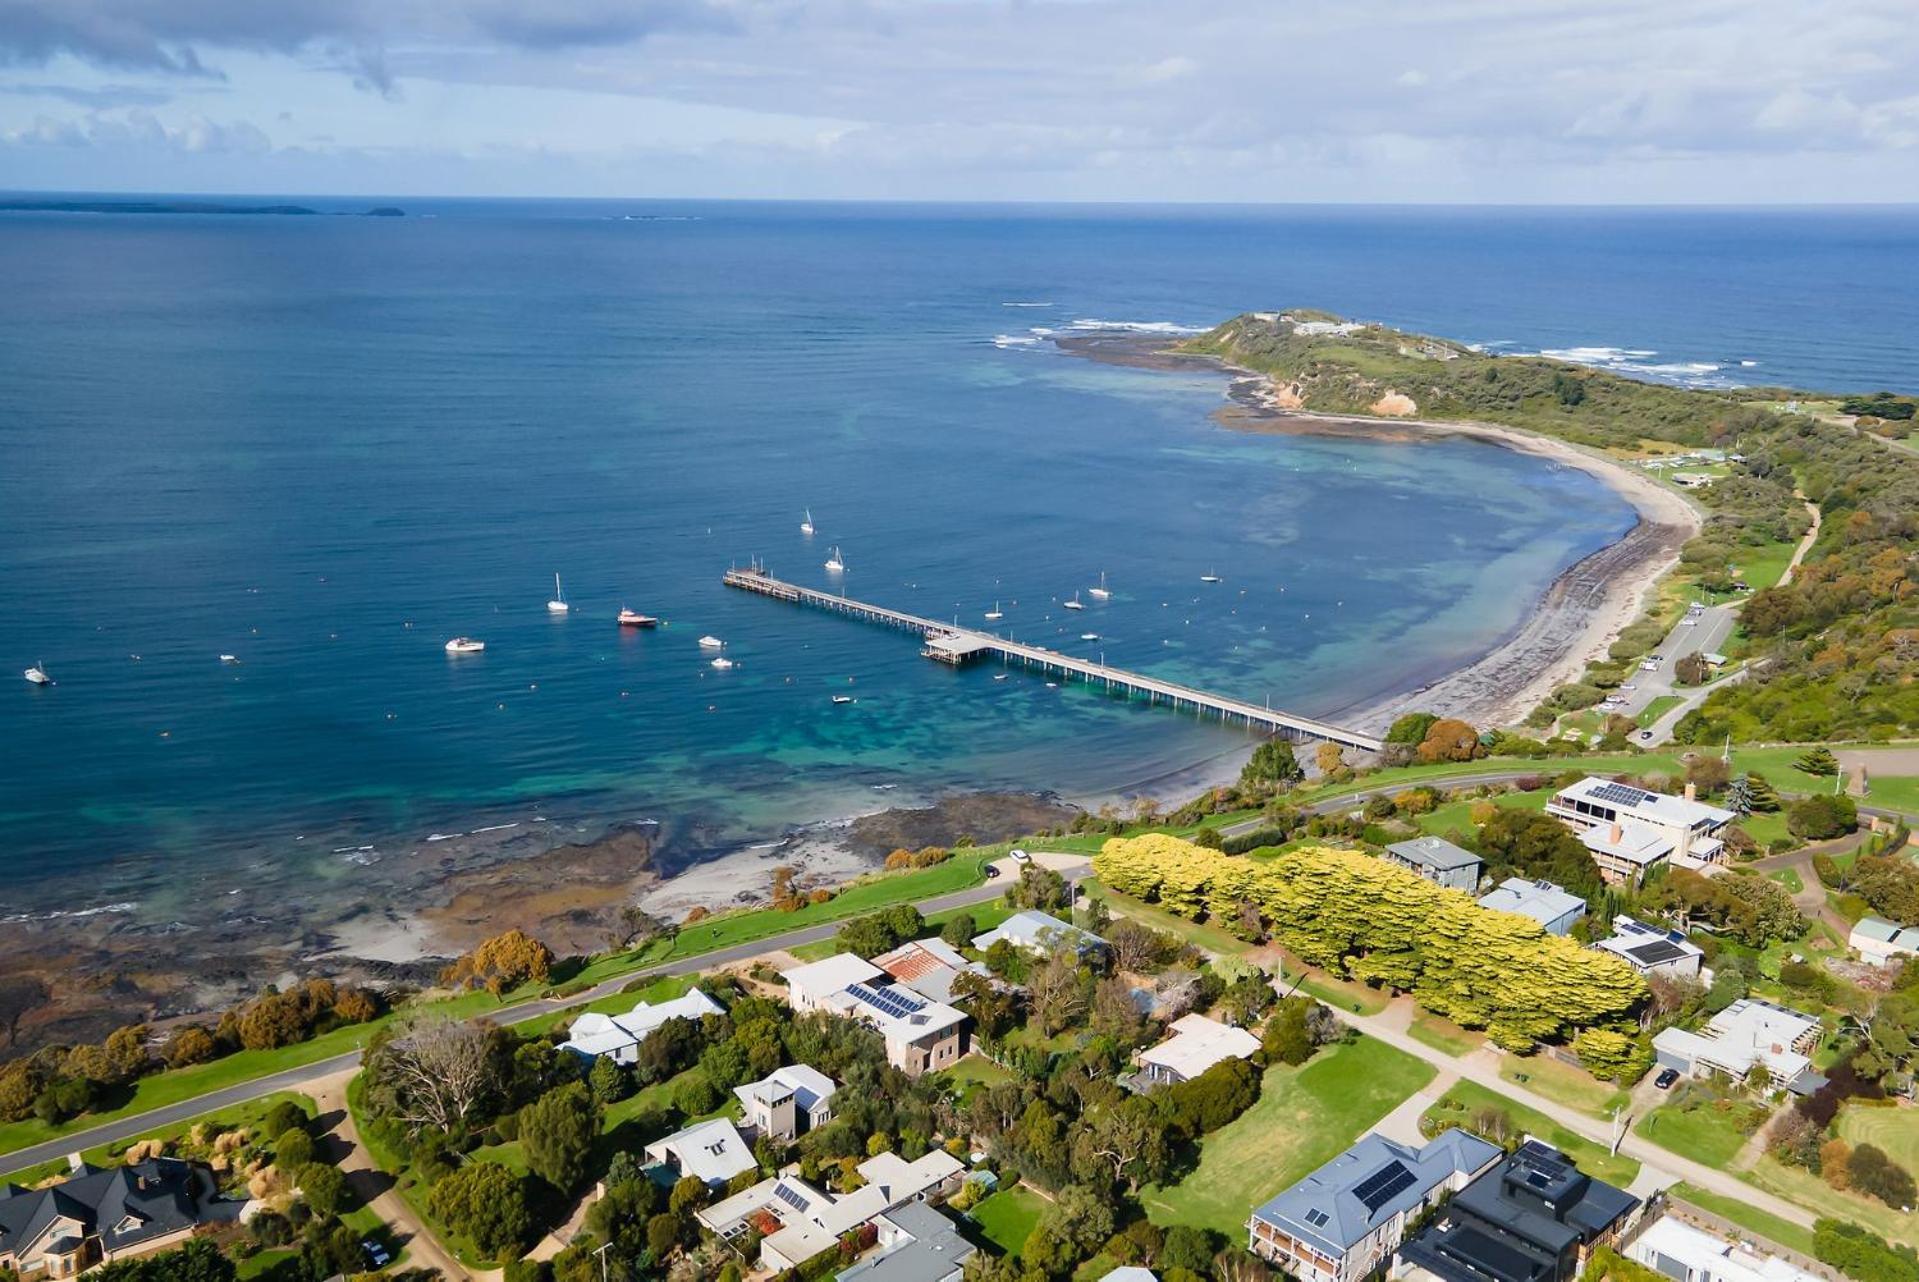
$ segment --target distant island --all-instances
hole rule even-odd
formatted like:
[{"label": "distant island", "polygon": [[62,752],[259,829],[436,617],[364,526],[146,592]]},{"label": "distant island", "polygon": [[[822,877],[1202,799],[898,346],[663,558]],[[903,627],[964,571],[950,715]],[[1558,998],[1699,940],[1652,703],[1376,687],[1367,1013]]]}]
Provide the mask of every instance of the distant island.
[{"label": "distant island", "polygon": [[[0,212],[35,212],[121,214],[196,214],[241,215],[320,216],[328,212],[297,205],[243,205],[215,202],[187,201],[122,201],[0,200]],[[404,217],[404,209],[382,205],[354,214],[336,211],[333,216]]]}]

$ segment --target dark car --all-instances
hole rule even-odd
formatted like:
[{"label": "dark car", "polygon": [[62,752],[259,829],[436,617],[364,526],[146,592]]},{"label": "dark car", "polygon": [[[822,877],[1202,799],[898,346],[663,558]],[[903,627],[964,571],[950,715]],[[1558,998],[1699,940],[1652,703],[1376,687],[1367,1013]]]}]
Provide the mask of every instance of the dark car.
[{"label": "dark car", "polygon": [[1639,731],[1639,738],[1643,740],[1651,740],[1654,734],[1650,729]]},{"label": "dark car", "polygon": [[1675,1068],[1668,1067],[1661,1070],[1654,1079],[1654,1087],[1663,1090],[1668,1089],[1679,1079],[1679,1073]]}]

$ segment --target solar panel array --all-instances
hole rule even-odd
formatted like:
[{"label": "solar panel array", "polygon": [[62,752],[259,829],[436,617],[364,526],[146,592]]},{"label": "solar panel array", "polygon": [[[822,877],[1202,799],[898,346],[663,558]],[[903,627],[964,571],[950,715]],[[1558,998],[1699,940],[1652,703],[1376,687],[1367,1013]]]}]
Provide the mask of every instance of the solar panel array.
[{"label": "solar panel array", "polygon": [[774,1191],[776,1196],[799,1211],[803,1213],[808,1209],[809,1202],[784,1183],[778,1183]]},{"label": "solar panel array", "polygon": [[1628,949],[1629,954],[1646,965],[1658,965],[1686,955],[1684,950],[1674,943],[1664,940],[1657,940]]},{"label": "solar panel array", "polygon": [[1587,795],[1592,799],[1619,805],[1638,806],[1653,798],[1655,794],[1648,793],[1640,789],[1614,782],[1608,782],[1590,791]]},{"label": "solar panel array", "polygon": [[1323,1209],[1314,1208],[1307,1211],[1304,1216],[1307,1223],[1316,1227],[1323,1227],[1328,1223],[1329,1217]]},{"label": "solar panel array", "polygon": [[1395,1161],[1371,1175],[1354,1188],[1354,1194],[1367,1208],[1369,1213],[1377,1214],[1380,1209],[1416,1182],[1416,1176],[1402,1164]]},{"label": "solar panel array", "polygon": [[928,1004],[924,1000],[903,990],[892,988],[874,988],[862,983],[857,983],[849,986],[848,991],[857,999],[894,1018],[903,1018],[923,1009]]}]

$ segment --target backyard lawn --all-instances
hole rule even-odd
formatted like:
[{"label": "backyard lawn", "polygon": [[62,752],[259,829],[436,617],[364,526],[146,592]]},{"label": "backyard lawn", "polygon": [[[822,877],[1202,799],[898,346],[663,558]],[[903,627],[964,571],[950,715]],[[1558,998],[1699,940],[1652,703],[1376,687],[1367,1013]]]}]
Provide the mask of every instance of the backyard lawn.
[{"label": "backyard lawn", "polygon": [[1502,1056],[1499,1069],[1501,1078],[1562,1105],[1596,1117],[1607,1117],[1628,1098],[1628,1093],[1611,1083],[1596,1079],[1579,1067],[1565,1063],[1542,1051],[1530,1057]]},{"label": "backyard lawn", "polygon": [[1674,1195],[1735,1223],[1777,1244],[1809,1256],[1813,1254],[1813,1235],[1810,1229],[1757,1208],[1745,1201],[1713,1192],[1683,1182],[1672,1187]]},{"label": "backyard lawn", "polygon": [[1633,1129],[1641,1136],[1671,1151],[1720,1169],[1726,1168],[1744,1147],[1751,1133],[1742,1127],[1761,1115],[1744,1100],[1727,1100],[1718,1105],[1702,1094],[1697,1100],[1676,1099],[1652,1110],[1637,1122]]},{"label": "backyard lawn", "polygon": [[1037,1223],[1046,1205],[1045,1200],[1032,1190],[1021,1185],[999,1191],[984,1199],[971,1210],[970,1215],[985,1236],[1008,1255],[1017,1255]]},{"label": "backyard lawn", "polygon": [[1636,1179],[1640,1164],[1629,1156],[1609,1154],[1605,1147],[1563,1127],[1545,1115],[1468,1080],[1455,1083],[1425,1115],[1426,1123],[1443,1122],[1470,1130],[1475,1115],[1490,1108],[1503,1112],[1514,1131],[1534,1135],[1562,1150],[1582,1171],[1623,1188]]},{"label": "backyard lawn", "polygon": [[1202,1141],[1199,1165],[1175,1186],[1144,1189],[1141,1200],[1152,1221],[1165,1225],[1180,1223],[1212,1229],[1236,1237],[1243,1232],[1249,1212],[1332,1158],[1433,1078],[1433,1067],[1377,1040],[1362,1036],[1351,1042],[1325,1048],[1303,1067],[1274,1066],[1266,1071],[1260,1099],[1244,1114]]}]

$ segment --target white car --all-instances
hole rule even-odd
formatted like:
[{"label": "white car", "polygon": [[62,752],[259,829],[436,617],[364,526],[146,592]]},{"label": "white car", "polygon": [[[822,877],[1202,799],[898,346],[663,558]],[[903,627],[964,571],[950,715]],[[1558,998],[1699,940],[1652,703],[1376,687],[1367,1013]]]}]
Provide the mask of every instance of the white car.
[{"label": "white car", "polygon": [[1682,626],[1696,626],[1699,620],[1695,617],[1687,617],[1680,621]]},{"label": "white car", "polygon": [[1636,690],[1636,683],[1625,682],[1618,686],[1620,690],[1629,692]]},{"label": "white car", "polygon": [[1017,863],[1025,863],[1030,861],[1030,856],[1026,850],[1018,848],[1014,848],[1009,853],[1012,860]]},{"label": "white car", "polygon": [[1659,665],[1658,660],[1647,660],[1640,664],[1641,671],[1654,672],[1658,671]]}]

